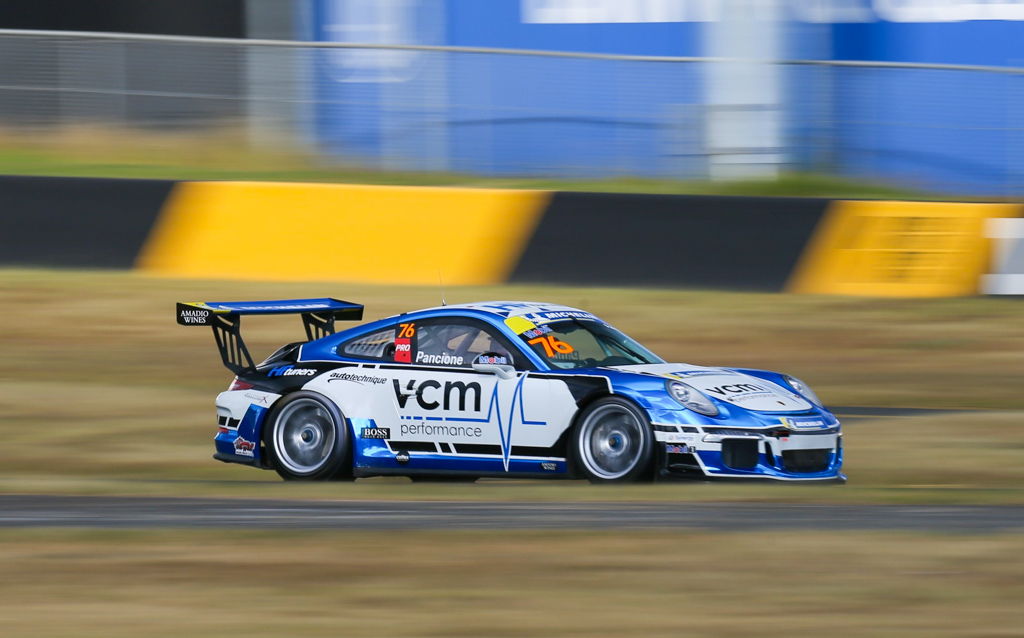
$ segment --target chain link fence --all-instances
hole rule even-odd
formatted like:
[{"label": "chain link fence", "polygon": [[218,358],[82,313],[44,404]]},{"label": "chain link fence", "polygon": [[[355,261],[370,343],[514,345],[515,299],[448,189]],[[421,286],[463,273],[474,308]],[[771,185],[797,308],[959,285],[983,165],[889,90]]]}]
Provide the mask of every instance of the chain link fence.
[{"label": "chain link fence", "polygon": [[[374,169],[565,177],[644,176],[699,180],[726,177],[767,176],[784,171],[814,171],[883,181],[937,191],[1010,196],[1024,193],[1024,69],[903,64],[653,57],[420,46],[397,46],[0,30],[0,130],[50,135],[78,125],[205,135],[218,130],[244,130],[245,144],[257,148],[284,145],[313,152],[327,160]],[[780,90],[734,102],[714,98],[708,87],[723,78],[726,65],[745,65],[744,72],[769,75]]]}]

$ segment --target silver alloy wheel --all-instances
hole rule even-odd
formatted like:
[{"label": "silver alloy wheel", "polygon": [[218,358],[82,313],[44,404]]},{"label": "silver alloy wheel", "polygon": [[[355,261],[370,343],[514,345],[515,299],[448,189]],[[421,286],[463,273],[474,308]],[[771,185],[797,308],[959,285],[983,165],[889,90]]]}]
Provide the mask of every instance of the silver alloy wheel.
[{"label": "silver alloy wheel", "polygon": [[620,405],[609,404],[599,407],[589,414],[581,425],[578,441],[580,457],[592,474],[602,479],[612,480],[620,478],[631,472],[641,460],[644,448],[644,426],[633,412]]},{"label": "silver alloy wheel", "polygon": [[273,441],[278,460],[289,471],[298,475],[307,475],[315,472],[326,464],[334,448],[337,431],[333,418],[326,408],[316,400],[305,398],[300,398],[283,407],[274,424]]}]

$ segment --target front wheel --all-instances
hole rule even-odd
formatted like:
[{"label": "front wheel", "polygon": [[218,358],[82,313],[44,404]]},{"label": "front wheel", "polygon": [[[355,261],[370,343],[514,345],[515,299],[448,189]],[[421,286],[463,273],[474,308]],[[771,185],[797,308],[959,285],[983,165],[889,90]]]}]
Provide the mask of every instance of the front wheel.
[{"label": "front wheel", "polygon": [[608,397],[597,401],[585,408],[577,420],[570,446],[571,457],[577,471],[593,483],[626,482],[649,478],[653,453],[653,434],[647,418],[629,401],[615,397]]},{"label": "front wheel", "polygon": [[312,392],[300,391],[288,396],[274,407],[263,430],[263,439],[274,468],[281,477],[287,480],[325,480],[351,473],[350,448],[344,416],[332,402]]}]

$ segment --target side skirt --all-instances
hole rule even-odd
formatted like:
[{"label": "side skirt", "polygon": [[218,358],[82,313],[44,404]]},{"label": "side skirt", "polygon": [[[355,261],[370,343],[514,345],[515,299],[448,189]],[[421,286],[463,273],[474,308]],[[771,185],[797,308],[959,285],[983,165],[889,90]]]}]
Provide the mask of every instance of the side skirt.
[{"label": "side skirt", "polygon": [[238,464],[261,469],[269,469],[250,458],[240,457],[236,455],[220,453],[219,452],[212,455],[214,459],[226,463]]},{"label": "side skirt", "polygon": [[442,470],[422,469],[414,470],[402,468],[379,468],[357,467],[352,471],[355,478],[366,478],[376,476],[470,476],[484,478],[507,478],[511,479],[528,478],[536,478],[552,480],[563,479],[570,479],[575,478],[565,473],[521,472],[512,473],[504,472],[493,472]]}]

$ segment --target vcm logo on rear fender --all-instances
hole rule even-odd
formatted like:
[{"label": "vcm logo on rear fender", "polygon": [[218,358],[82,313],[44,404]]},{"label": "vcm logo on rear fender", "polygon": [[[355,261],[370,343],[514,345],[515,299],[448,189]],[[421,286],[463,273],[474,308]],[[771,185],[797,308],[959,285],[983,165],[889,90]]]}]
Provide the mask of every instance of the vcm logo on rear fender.
[{"label": "vcm logo on rear fender", "polygon": [[[472,410],[477,412],[481,411],[481,399],[482,389],[479,383],[473,382],[450,381],[443,384],[435,380],[426,380],[418,383],[414,380],[409,380],[404,391],[397,379],[392,379],[396,400],[400,408],[405,408],[409,398],[414,395],[417,403],[423,410],[434,410],[443,406],[444,411],[451,409],[454,404],[452,395],[457,396],[458,411],[466,411],[467,395],[472,391],[473,401]],[[426,396],[430,390],[431,397]]]}]

